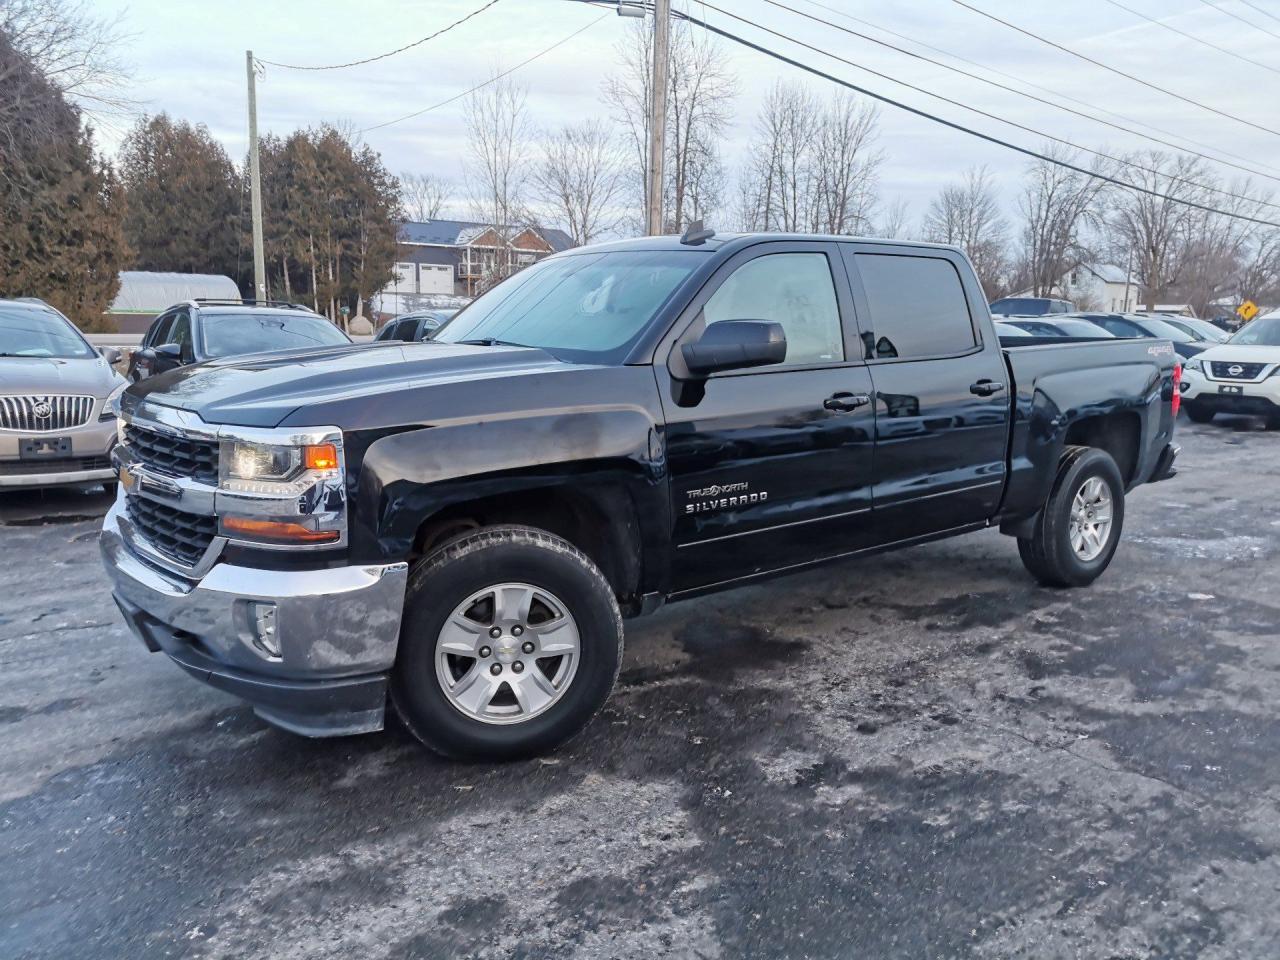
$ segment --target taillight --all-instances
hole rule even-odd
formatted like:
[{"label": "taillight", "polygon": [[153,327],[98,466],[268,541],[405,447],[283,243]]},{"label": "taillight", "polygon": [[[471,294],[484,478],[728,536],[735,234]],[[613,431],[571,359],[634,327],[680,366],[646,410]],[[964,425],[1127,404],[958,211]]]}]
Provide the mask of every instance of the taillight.
[{"label": "taillight", "polygon": [[1176,363],[1173,369],[1172,384],[1171,412],[1175,418],[1180,410],[1181,394],[1180,388],[1182,372],[1182,364]]}]

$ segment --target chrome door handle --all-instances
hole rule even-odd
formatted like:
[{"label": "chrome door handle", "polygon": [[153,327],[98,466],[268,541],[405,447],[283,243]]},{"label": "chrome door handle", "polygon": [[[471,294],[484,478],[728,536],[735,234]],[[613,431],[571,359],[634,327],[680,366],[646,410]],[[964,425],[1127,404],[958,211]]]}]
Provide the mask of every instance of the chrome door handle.
[{"label": "chrome door handle", "polygon": [[868,404],[872,401],[870,395],[865,393],[856,394],[847,392],[839,392],[824,400],[823,405],[825,409],[840,412],[848,412]]},{"label": "chrome door handle", "polygon": [[972,384],[969,389],[972,394],[982,397],[987,397],[992,395],[1005,389],[1004,383],[987,379],[982,379]]}]

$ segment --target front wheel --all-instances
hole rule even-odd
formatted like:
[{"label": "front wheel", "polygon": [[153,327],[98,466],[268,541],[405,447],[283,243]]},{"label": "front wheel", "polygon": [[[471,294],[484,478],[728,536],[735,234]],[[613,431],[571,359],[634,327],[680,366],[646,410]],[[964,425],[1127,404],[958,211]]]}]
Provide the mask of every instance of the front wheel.
[{"label": "front wheel", "polygon": [[1183,406],[1190,420],[1195,423],[1202,424],[1211,422],[1215,416],[1215,412],[1211,409],[1200,406],[1193,401],[1184,402]]},{"label": "front wheel", "polygon": [[1097,448],[1074,446],[1067,448],[1062,456],[1052,490],[1030,537],[1018,538],[1019,552],[1025,567],[1042,585],[1058,587],[1084,586],[1096,579],[1109,565],[1119,542],[1124,514],[1124,483],[1114,459],[1106,452]]},{"label": "front wheel", "polygon": [[620,613],[610,585],[592,561],[569,543],[546,532],[526,527],[492,527],[464,536],[435,551],[414,570],[408,586],[399,652],[391,680],[391,703],[407,727],[423,744],[449,757],[498,760],[535,755],[558,746],[585,727],[609,696],[621,664],[623,635]]}]

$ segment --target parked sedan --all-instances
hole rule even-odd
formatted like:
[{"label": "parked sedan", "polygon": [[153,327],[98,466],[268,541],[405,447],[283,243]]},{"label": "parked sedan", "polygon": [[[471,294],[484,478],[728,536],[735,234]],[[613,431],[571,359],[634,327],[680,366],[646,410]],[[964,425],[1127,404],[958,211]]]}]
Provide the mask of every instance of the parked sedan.
[{"label": "parked sedan", "polygon": [[395,317],[386,324],[374,339],[378,341],[390,341],[417,342],[429,339],[447,320],[457,313],[457,309],[438,309],[412,312]]},{"label": "parked sedan", "polygon": [[1231,336],[1229,332],[1208,321],[1184,316],[1163,315],[1160,319],[1194,336],[1199,340],[1211,344],[1226,342]]},{"label": "parked sedan", "polygon": [[304,347],[349,344],[351,339],[327,319],[302,306],[284,303],[226,300],[190,300],[172,307],[156,318],[144,337],[140,348],[130,359],[128,378],[134,382],[149,376],[208,359]]},{"label": "parked sedan", "polygon": [[1051,319],[1008,319],[1003,323],[1024,330],[1030,335],[1040,337],[1066,337],[1082,339],[1101,339],[1114,338],[1114,334],[1086,320],[1075,317],[1056,316]]},{"label": "parked sedan", "polygon": [[1151,338],[1171,341],[1175,351],[1186,360],[1204,351],[1210,344],[1198,340],[1187,332],[1167,322],[1162,318],[1133,314],[1080,313],[1073,316],[1084,319],[1119,338]]},{"label": "parked sedan", "polygon": [[116,421],[110,405],[111,395],[126,386],[124,380],[110,365],[119,355],[108,347],[101,356],[66,317],[52,307],[38,301],[0,300],[0,488],[30,487],[91,482],[111,486],[115,476],[108,457],[116,438]]}]

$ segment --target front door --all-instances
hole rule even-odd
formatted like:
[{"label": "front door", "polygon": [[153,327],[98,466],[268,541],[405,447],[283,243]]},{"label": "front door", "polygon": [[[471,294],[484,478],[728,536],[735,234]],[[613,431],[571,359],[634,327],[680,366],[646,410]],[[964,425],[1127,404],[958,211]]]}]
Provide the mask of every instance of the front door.
[{"label": "front door", "polygon": [[662,389],[667,424],[665,438],[675,519],[672,591],[692,590],[848,551],[869,542],[870,481],[874,423],[868,367],[859,359],[852,304],[834,243],[789,241],[752,246],[727,262],[692,303],[684,318],[695,317],[672,349],[700,335],[704,325],[726,320],[764,320],[780,322],[787,334],[787,358],[784,364],[714,375],[692,390],[659,361],[655,367]]},{"label": "front door", "polygon": [[864,332],[864,348],[875,393],[877,429],[873,495],[877,542],[889,543],[984,521],[995,513],[1003,493],[1011,400],[1005,361],[997,339],[977,320],[987,308],[968,265],[954,252],[943,249],[915,249],[886,245],[843,243],[842,248]]}]

